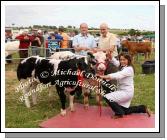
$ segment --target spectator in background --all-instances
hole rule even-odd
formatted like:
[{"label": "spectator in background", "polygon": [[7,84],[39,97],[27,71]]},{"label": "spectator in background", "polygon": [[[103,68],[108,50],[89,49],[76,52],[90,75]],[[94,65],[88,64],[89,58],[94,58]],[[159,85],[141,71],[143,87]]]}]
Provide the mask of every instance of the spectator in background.
[{"label": "spectator in background", "polygon": [[[78,35],[78,31],[76,30],[72,31],[69,33],[70,40],[69,38],[69,45],[68,43],[69,47],[69,48],[73,48],[73,46],[72,45],[74,36]],[[74,49],[70,50],[74,53],[75,53],[75,50]]]},{"label": "spectator in background", "polygon": [[[45,46],[44,45],[44,42],[43,31],[39,29],[37,32],[38,36],[39,37],[41,42],[41,46],[39,47],[41,47],[39,50],[40,52],[44,50],[41,48]],[[45,52],[42,52],[42,53],[43,54]],[[40,53],[40,54],[41,54],[41,53]]]},{"label": "spectator in background", "polygon": [[[12,34],[10,33],[9,35],[6,31],[5,33],[5,43],[10,42],[12,39]],[[12,55],[9,55],[5,58],[8,59],[12,59]],[[6,60],[7,63],[12,63],[12,60]]]},{"label": "spectator in background", "polygon": [[19,50],[19,55],[21,59],[20,60],[20,61],[23,60],[23,59],[28,57],[28,49],[30,45],[31,41],[31,36],[28,35],[28,31],[26,28],[22,33],[21,31],[19,36],[16,36],[16,39],[20,41],[19,49],[25,49],[23,50]]},{"label": "spectator in background", "polygon": [[74,34],[77,35],[79,34],[78,30],[74,30]]},{"label": "spectator in background", "polygon": [[45,30],[43,35],[44,41],[45,42],[48,38],[49,36],[48,31]]},{"label": "spectator in background", "polygon": [[[54,32],[55,40],[56,38],[59,42],[64,39],[63,38],[63,37],[57,33],[59,32],[57,31]],[[48,38],[49,39],[51,39],[51,35],[54,35],[53,34],[52,32]],[[53,37],[54,36],[52,36],[52,37]]]},{"label": "spectator in background", "polygon": [[[51,55],[50,54],[56,51],[59,51],[60,46],[60,42],[62,39],[62,37],[58,35],[55,35],[55,33],[51,33],[49,37],[48,38],[47,46],[46,55],[47,57]],[[59,39],[56,38],[57,36],[58,38]]]},{"label": "spectator in background", "polygon": [[5,43],[8,42],[10,42],[12,39],[12,33],[8,34],[9,33],[5,32]]},{"label": "spectator in background", "polygon": [[[46,50],[45,52],[46,47],[47,49],[48,42],[49,41],[47,41],[49,36],[48,31],[45,30],[43,35],[44,43],[44,53],[48,51]],[[46,56],[46,54],[43,55]]]},{"label": "spectator in background", "polygon": [[120,53],[122,48],[121,45],[121,41],[120,37],[117,37],[116,39],[116,43],[118,55]]},{"label": "spectator in background", "polygon": [[100,35],[98,32],[95,37],[95,41],[96,41],[98,47]]},{"label": "spectator in background", "polygon": [[68,48],[69,38],[69,36],[64,32],[64,28],[62,27],[60,28],[58,29],[60,30],[58,30],[60,34],[63,38],[63,40],[61,40],[60,45],[60,47],[64,49]]},{"label": "spectator in background", "polygon": [[37,36],[38,36],[41,42],[41,47],[44,43],[44,41],[43,32],[40,30],[37,31]]},{"label": "spectator in background", "polygon": [[32,55],[37,56],[35,55],[40,55],[40,48],[38,47],[41,47],[41,43],[42,45],[41,40],[41,39],[39,35],[38,36],[38,32],[34,32],[31,38],[31,43],[32,51]]}]

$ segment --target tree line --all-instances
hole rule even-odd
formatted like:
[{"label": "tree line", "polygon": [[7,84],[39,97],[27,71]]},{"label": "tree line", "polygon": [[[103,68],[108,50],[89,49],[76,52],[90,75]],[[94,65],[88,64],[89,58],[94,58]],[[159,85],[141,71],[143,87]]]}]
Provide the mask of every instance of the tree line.
[{"label": "tree line", "polygon": [[[35,29],[50,30],[58,30],[56,29],[61,28],[63,27],[65,31],[65,32],[76,31],[74,30],[79,31],[79,29],[77,27],[69,25],[65,27],[63,26],[56,26],[52,25],[54,26],[48,25],[34,25],[32,26],[26,27],[20,26],[22,27],[11,27],[14,29],[19,29],[17,30],[22,29],[29,28],[30,30]],[[155,31],[148,31],[142,30],[144,31],[133,29],[109,29],[111,30],[109,31],[122,36],[123,35],[139,36],[142,35],[150,35],[155,34]],[[94,34],[98,34],[99,32],[99,28],[91,27],[87,29],[91,32],[90,33]]]}]

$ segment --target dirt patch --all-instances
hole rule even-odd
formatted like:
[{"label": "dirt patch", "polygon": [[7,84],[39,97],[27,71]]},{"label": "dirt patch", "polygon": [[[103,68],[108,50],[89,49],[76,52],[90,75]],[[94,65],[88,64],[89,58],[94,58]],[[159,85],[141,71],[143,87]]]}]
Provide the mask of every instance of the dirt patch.
[{"label": "dirt patch", "polygon": [[17,75],[16,77],[16,72],[14,71],[5,71],[5,79],[16,79]]},{"label": "dirt patch", "polygon": [[[5,71],[5,94],[8,95],[14,95],[12,94],[16,92],[15,91],[19,84],[19,80],[18,82],[17,77],[16,71]],[[15,98],[15,96],[10,96],[10,98],[13,97],[11,98]]]}]

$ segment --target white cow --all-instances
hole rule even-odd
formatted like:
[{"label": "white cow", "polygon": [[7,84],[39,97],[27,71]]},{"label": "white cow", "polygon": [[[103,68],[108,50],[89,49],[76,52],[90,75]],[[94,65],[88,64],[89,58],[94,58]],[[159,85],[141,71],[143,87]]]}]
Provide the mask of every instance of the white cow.
[{"label": "white cow", "polygon": [[11,41],[13,42],[9,42],[5,43],[5,57],[8,57],[6,56],[11,55],[19,51],[19,47],[20,43],[19,41]]},{"label": "white cow", "polygon": [[66,60],[72,58],[76,56],[77,55],[69,51],[61,51],[59,52],[55,52],[52,56],[51,54],[50,59],[62,60]]}]

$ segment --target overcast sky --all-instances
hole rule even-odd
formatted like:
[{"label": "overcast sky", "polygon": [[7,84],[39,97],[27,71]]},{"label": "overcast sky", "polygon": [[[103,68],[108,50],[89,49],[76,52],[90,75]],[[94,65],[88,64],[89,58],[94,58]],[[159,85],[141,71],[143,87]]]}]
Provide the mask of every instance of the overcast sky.
[{"label": "overcast sky", "polygon": [[102,5],[104,6],[96,5],[68,5],[38,6],[29,6],[31,5],[25,6],[26,5],[20,6],[9,6],[9,5],[5,7],[5,26],[11,26],[13,22],[16,26],[21,26],[44,25],[52,25],[59,26],[61,25],[66,26],[70,25],[74,26],[79,27],[80,23],[85,22],[90,26],[88,27],[99,27],[100,23],[104,22],[108,23],[109,27],[112,28],[132,28],[144,30],[155,30],[155,8],[156,7],[147,5],[148,6],[140,5],[129,5],[131,6],[125,5]]}]

